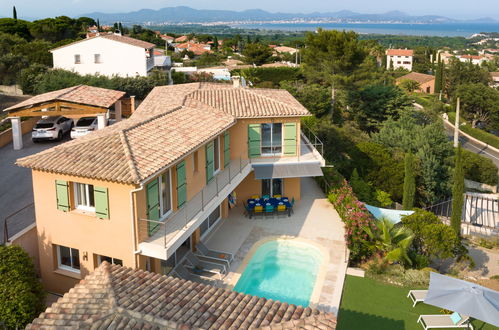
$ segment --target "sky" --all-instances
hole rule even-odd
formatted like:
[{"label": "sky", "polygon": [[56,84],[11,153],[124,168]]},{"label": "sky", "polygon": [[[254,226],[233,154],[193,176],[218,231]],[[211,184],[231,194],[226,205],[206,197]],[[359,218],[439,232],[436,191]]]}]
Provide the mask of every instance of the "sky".
[{"label": "sky", "polygon": [[427,14],[443,16],[460,19],[468,19],[484,17],[499,19],[499,0],[480,0],[478,5],[472,1],[462,0],[425,0],[411,1],[389,0],[351,0],[347,1],[331,0],[254,0],[250,1],[232,0],[101,0],[0,0],[0,17],[12,17],[12,6],[16,6],[19,18],[30,18],[51,17],[61,15],[65,15],[73,17],[96,11],[112,13],[127,12],[146,8],[155,9],[166,7],[183,5],[198,9],[223,9],[232,10],[261,9],[273,12],[298,13],[307,13],[316,11],[323,12],[332,12],[342,10],[349,10],[362,13],[381,13],[393,10],[399,10],[412,15],[423,15]]}]

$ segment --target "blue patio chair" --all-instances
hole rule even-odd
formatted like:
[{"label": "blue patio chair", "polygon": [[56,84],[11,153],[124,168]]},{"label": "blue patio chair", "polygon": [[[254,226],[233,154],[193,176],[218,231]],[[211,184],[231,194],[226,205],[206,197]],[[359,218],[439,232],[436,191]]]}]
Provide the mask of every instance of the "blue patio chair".
[{"label": "blue patio chair", "polygon": [[268,195],[264,195],[261,197],[265,200],[270,199],[270,196]]},{"label": "blue patio chair", "polygon": [[273,205],[267,205],[265,208],[265,217],[271,217],[269,216],[273,217],[274,216],[274,212],[275,210]]},{"label": "blue patio chair", "polygon": [[250,205],[247,205],[243,200],[244,212],[244,216],[246,216],[250,218],[251,219],[253,213],[253,209],[248,206]]}]

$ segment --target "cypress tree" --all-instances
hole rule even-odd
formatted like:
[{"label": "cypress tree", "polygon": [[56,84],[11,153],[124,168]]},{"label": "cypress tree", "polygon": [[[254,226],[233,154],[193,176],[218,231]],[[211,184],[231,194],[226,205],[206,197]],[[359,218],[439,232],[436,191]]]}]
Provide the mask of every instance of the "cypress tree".
[{"label": "cypress tree", "polygon": [[464,199],[464,172],[462,160],[462,149],[460,143],[456,149],[455,162],[454,174],[453,178],[452,199],[451,227],[452,227],[458,236],[460,236],[461,228],[461,223],[462,211]]},{"label": "cypress tree", "polygon": [[409,210],[413,209],[416,189],[414,169],[414,156],[410,153],[405,154],[405,173],[403,189],[403,210]]},{"label": "cypress tree", "polygon": [[13,19],[16,20],[17,20],[17,13],[16,8],[17,7],[13,6]]},{"label": "cypress tree", "polygon": [[441,91],[441,63],[439,58],[438,60],[437,67],[435,75],[435,92],[438,93]]},{"label": "cypress tree", "polygon": [[123,27],[121,22],[119,22],[118,25],[120,31],[123,35]]},{"label": "cypress tree", "polygon": [[97,30],[99,33],[100,29],[100,23],[98,18],[96,24],[97,22]]}]

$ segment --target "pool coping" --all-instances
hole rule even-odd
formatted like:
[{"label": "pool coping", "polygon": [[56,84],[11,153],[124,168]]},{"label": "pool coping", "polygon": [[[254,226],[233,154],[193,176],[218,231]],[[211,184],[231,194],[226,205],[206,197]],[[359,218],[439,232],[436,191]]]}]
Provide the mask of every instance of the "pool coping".
[{"label": "pool coping", "polygon": [[255,243],[253,245],[246,255],[227,285],[227,289],[233,290],[243,273],[251,259],[259,247],[268,242],[277,240],[290,241],[295,241],[311,245],[318,249],[321,253],[323,258],[319,266],[319,269],[316,278],[314,288],[310,297],[309,304],[309,308],[316,308],[318,307],[322,289],[325,281],[330,258],[328,249],[314,241],[305,238],[286,235],[277,235],[263,238]]}]

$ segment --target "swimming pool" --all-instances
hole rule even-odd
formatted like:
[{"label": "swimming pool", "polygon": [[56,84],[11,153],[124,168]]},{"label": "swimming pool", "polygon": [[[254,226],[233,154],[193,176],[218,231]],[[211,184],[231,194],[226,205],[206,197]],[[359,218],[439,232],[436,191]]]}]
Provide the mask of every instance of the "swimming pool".
[{"label": "swimming pool", "polygon": [[309,244],[300,241],[279,239],[277,240],[272,240],[261,245],[254,253],[234,288],[236,292],[244,293],[297,305],[308,306],[312,295],[323,258],[321,251],[317,248]]}]

